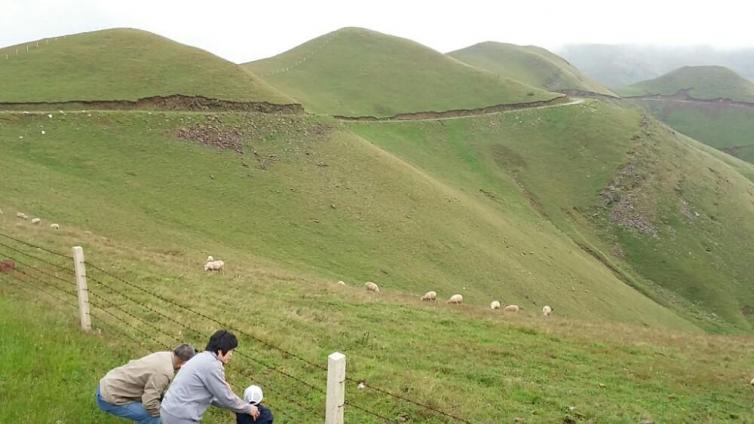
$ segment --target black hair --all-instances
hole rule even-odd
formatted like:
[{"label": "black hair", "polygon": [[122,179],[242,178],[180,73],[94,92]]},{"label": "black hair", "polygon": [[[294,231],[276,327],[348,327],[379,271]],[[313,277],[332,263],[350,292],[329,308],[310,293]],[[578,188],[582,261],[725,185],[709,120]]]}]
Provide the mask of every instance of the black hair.
[{"label": "black hair", "polygon": [[233,333],[223,329],[215,332],[210,338],[205,350],[211,352],[216,353],[220,351],[222,355],[227,354],[230,350],[235,349],[238,345],[238,339]]}]

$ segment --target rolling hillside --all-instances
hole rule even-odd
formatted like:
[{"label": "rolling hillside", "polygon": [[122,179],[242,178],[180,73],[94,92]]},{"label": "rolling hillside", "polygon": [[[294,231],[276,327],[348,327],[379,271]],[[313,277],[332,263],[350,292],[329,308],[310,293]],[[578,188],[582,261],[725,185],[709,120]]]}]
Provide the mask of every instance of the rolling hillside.
[{"label": "rolling hillside", "polygon": [[559,95],[473,68],[412,41],[360,28],[344,28],[319,37],[274,57],[248,63],[242,66],[258,75],[271,85],[305,105],[307,109],[319,113],[353,116],[368,115],[382,117],[409,112],[469,109],[501,104],[518,103],[552,99]]},{"label": "rolling hillside", "polygon": [[710,329],[722,330],[730,324],[748,330],[752,328],[751,308],[754,303],[750,268],[754,255],[750,241],[754,231],[754,191],[752,166],[739,161],[732,168],[727,157],[675,133],[639,112],[591,101],[584,105],[518,112],[466,120],[425,123],[359,124],[355,131],[452,185],[487,192],[496,203],[507,204],[510,194],[504,189],[512,179],[540,216],[545,217],[576,243],[611,269],[617,278],[690,319],[702,319]]},{"label": "rolling hillside", "polygon": [[[632,423],[650,417],[659,421],[734,421],[750,410],[749,394],[734,382],[748,382],[745,366],[753,355],[747,339],[704,336],[699,329],[726,332],[749,330],[747,277],[752,229],[752,167],[677,136],[633,110],[592,101],[579,104],[469,118],[418,122],[341,123],[324,117],[234,113],[107,111],[0,114],[1,179],[12,183],[0,185],[0,231],[65,253],[73,244],[84,244],[89,260],[158,295],[189,306],[319,364],[334,349],[349,355],[349,374],[439,408],[452,404],[452,412],[475,422],[491,424],[523,417],[549,422],[582,419]],[[37,345],[59,365],[30,374],[17,350],[0,349],[11,383],[0,418],[10,421],[73,416],[84,422],[107,422],[77,395],[122,358],[124,349],[136,356],[158,346],[124,324],[152,332],[134,317],[146,318],[167,332],[158,341],[174,343],[173,336],[199,345],[216,325],[91,269],[91,291],[116,303],[98,306],[95,322],[103,336],[85,340],[71,333],[76,314],[59,299],[34,290],[43,283],[31,280],[10,287],[8,274],[0,274],[0,323],[16,346]],[[249,383],[250,375],[265,382],[275,409],[290,416],[280,422],[318,422],[287,397],[320,411],[322,395],[259,366],[257,360],[321,384],[322,373],[242,336],[243,355],[235,358],[228,375],[237,390]],[[413,405],[397,404],[349,385],[349,400],[375,410],[391,409],[412,420],[428,423],[448,422]],[[47,397],[47,390],[19,397],[18,382],[43,377],[57,383],[62,410],[29,412],[28,402]],[[465,294],[466,306],[424,305],[417,297],[432,288],[444,299],[456,291]],[[523,306],[518,318],[488,311],[492,298]],[[209,254],[226,260],[225,273],[208,275],[200,267]],[[16,257],[23,246],[1,239],[0,254]],[[104,346],[120,349],[109,361],[88,358]],[[348,406],[349,420],[370,424],[379,421]],[[557,317],[547,322],[538,313],[543,303],[554,305]],[[43,218],[40,227],[14,217],[15,210]],[[381,284],[379,298],[363,292],[364,280]],[[475,367],[443,366],[465,360],[473,350]],[[61,331],[44,337],[48,321],[58,323]],[[71,353],[61,339],[89,347]],[[638,215],[621,215],[618,205],[631,205]],[[161,320],[151,308],[180,318],[174,321]],[[229,416],[214,411],[212,422],[229,422]],[[49,229],[50,221],[62,224],[60,232]]]},{"label": "rolling hillside", "polygon": [[710,146],[750,163],[754,163],[754,107],[721,103],[677,101],[670,99],[633,100],[644,107],[659,119],[679,131]]},{"label": "rolling hillside", "polygon": [[537,87],[550,91],[571,90],[585,91],[608,95],[615,95],[609,89],[588,77],[562,58],[547,50],[536,46],[521,46],[507,43],[491,42],[483,42],[469,47],[448,53],[448,55],[478,68]]},{"label": "rolling hillside", "polygon": [[239,66],[200,49],[180,44],[148,32],[132,29],[111,29],[40,40],[0,49],[0,102],[50,102],[72,100],[135,100],[146,97],[180,94],[228,100],[281,103],[292,103],[291,99],[281,94]]},{"label": "rolling hillside", "polygon": [[619,89],[619,94],[626,96],[659,95],[674,95],[682,91],[686,91],[689,97],[696,99],[726,99],[747,102],[754,102],[754,83],[740,76],[728,68],[717,66],[685,66],[652,80],[644,81]]}]

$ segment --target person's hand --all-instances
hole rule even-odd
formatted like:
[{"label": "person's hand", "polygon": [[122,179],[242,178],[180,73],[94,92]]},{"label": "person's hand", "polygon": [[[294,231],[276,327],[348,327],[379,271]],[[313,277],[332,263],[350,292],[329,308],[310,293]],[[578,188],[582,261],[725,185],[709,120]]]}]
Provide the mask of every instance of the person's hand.
[{"label": "person's hand", "polygon": [[250,410],[249,414],[253,419],[253,421],[256,421],[260,414],[259,409],[254,405],[250,405]]}]

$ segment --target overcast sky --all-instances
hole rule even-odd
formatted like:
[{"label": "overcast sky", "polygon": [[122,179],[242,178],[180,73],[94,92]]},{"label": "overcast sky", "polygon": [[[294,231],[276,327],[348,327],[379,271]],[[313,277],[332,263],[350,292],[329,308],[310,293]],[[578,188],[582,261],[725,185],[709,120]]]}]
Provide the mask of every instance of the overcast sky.
[{"label": "overcast sky", "polygon": [[404,0],[317,0],[301,1],[283,0],[245,1],[227,0],[183,1],[139,0],[110,1],[100,0],[0,0],[0,47],[41,38],[114,27],[134,27],[154,32],[180,42],[199,47],[236,62],[243,62],[277,54],[312,38],[345,26],[359,26],[411,39],[445,52],[488,40],[537,45],[554,49],[566,44],[581,43],[677,45],[706,45],[727,48],[754,46],[754,3],[744,0],[688,1],[640,0],[625,1],[595,0],[519,0],[513,1],[449,0],[418,1]]}]

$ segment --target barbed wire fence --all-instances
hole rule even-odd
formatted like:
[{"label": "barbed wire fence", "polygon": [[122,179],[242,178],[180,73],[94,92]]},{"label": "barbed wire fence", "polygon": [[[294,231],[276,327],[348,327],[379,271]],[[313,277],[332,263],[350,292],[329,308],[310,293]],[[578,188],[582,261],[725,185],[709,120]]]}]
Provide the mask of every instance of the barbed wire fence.
[{"label": "barbed wire fence", "polygon": [[[90,310],[98,331],[111,331],[123,335],[143,350],[158,348],[171,348],[187,339],[201,340],[219,327],[233,331],[243,339],[256,342],[246,344],[253,347],[234,350],[243,362],[242,366],[229,366],[229,374],[237,374],[260,383],[271,396],[266,396],[266,402],[275,412],[280,422],[322,422],[325,417],[324,403],[327,393],[324,387],[328,367],[306,358],[302,355],[276,345],[248,331],[149,289],[87,259],[86,281],[92,283],[88,290]],[[13,267],[0,268],[0,281],[35,296],[40,293],[53,302],[75,310],[79,309],[72,256],[64,254],[0,232],[0,260],[12,261]],[[347,390],[343,405],[346,422],[355,423],[383,422],[388,423],[437,422],[472,423],[469,420],[392,390],[369,383],[357,377],[346,375],[344,381],[354,388],[359,387],[359,391]],[[422,416],[420,422],[411,416]]]}]

